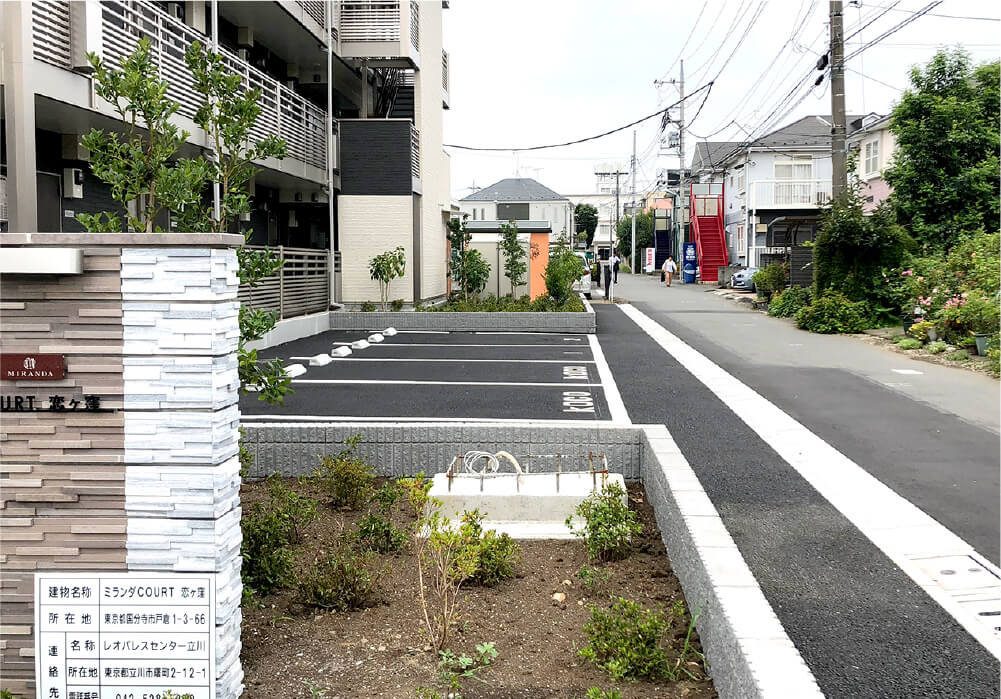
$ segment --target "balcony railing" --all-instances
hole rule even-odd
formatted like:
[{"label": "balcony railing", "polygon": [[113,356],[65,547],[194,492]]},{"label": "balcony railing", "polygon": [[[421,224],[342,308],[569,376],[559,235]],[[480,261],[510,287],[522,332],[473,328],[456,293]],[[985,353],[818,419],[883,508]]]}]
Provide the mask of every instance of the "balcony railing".
[{"label": "balcony railing", "polygon": [[414,178],[420,179],[421,173],[420,131],[411,124],[411,171]]},{"label": "balcony railing", "polygon": [[827,203],[831,198],[831,180],[817,180],[776,179],[772,180],[761,180],[750,183],[750,199],[748,206],[753,209],[772,208],[782,208],[805,209],[817,208]]},{"label": "balcony railing", "polygon": [[420,6],[418,0],[410,0],[410,35],[412,46],[419,51],[420,45]]},{"label": "balcony railing", "polygon": [[[328,310],[330,301],[330,252],[325,250],[278,247],[272,249],[284,263],[278,273],[260,280],[255,286],[240,285],[238,300],[252,308],[278,312],[280,318],[289,318]],[[264,250],[269,248],[250,246],[257,250]]]},{"label": "balcony railing", "polygon": [[419,61],[420,31],[420,3],[415,0],[344,0],[336,5],[336,25],[339,30],[341,56],[345,58],[380,59],[383,66],[417,68]]},{"label": "balcony railing", "polygon": [[442,53],[442,85],[443,89],[446,94],[449,92],[449,54],[443,50]]},{"label": "balcony railing", "polygon": [[340,37],[343,42],[380,42],[400,40],[400,0],[351,0],[340,5]]},{"label": "balcony railing", "polygon": [[319,0],[296,0],[296,4],[302,7],[304,11],[318,23],[321,27],[325,26],[325,19],[326,21],[325,10],[326,2]]},{"label": "balcony railing", "polygon": [[[102,1],[101,39],[100,57],[116,68],[133,52],[141,38],[149,38],[153,62],[157,66],[160,79],[169,82],[167,96],[179,103],[178,114],[191,118],[202,103],[200,94],[195,91],[192,77],[184,61],[185,50],[196,40],[204,45],[208,42],[205,36],[163,12],[146,0]],[[287,140],[289,156],[321,169],[326,167],[325,112],[269,76],[253,67],[225,49],[220,49],[224,63],[231,72],[242,77],[244,87],[259,89],[262,112],[251,132],[252,138],[259,139],[273,135]],[[70,68],[68,51],[65,57],[58,43],[65,40],[65,46],[69,47],[69,2],[33,3],[34,57],[64,68]]]}]

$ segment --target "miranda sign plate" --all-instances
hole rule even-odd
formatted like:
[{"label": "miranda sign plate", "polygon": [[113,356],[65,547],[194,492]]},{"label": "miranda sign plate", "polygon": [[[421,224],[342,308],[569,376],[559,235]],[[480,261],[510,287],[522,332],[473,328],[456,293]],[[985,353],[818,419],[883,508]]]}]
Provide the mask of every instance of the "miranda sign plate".
[{"label": "miranda sign plate", "polygon": [[176,696],[190,695],[195,699],[215,699],[215,578],[213,574],[137,573],[40,573],[35,575],[35,655],[38,696],[47,699],[160,699],[168,689]]}]

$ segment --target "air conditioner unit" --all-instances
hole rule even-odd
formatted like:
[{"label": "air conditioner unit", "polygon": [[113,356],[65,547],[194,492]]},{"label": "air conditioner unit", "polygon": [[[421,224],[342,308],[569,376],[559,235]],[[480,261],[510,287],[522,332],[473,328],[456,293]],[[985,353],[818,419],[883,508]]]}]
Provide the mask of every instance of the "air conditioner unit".
[{"label": "air conditioner unit", "polygon": [[166,7],[167,13],[174,18],[183,21],[184,15],[183,6],[183,2],[167,2]]}]

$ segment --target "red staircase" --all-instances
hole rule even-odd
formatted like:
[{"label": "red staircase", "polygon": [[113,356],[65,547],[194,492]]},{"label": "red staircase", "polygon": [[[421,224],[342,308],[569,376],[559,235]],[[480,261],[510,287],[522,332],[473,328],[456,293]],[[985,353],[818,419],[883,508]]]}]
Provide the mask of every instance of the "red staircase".
[{"label": "red staircase", "polygon": [[696,243],[701,282],[718,282],[718,267],[728,265],[728,254],[723,223],[723,202],[722,183],[707,184],[703,183],[691,183],[691,214],[692,232]]}]

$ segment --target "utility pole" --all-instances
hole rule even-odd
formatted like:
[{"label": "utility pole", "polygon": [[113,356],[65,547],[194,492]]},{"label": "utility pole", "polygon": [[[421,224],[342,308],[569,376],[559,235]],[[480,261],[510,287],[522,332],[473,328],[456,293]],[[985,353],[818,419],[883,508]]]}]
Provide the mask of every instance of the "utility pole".
[{"label": "utility pole", "polygon": [[844,73],[844,54],[843,9],[841,0],[830,0],[830,38],[831,72],[832,136],[832,195],[835,199],[847,187],[846,152],[845,142],[846,136],[846,127]]},{"label": "utility pole", "polygon": [[[679,132],[678,136],[679,180],[677,194],[678,205],[677,210],[679,215],[676,217],[677,233],[678,242],[682,242],[684,227],[684,203],[685,173],[686,163],[684,134],[685,130],[685,88],[684,63],[683,58],[680,62],[680,71],[679,78],[662,81],[655,81],[655,85],[659,86],[666,83],[674,85],[678,88],[680,97],[679,118],[677,122]],[[670,253],[677,256],[681,250],[675,250],[672,243]],[[662,128],[667,123],[663,122]]]},{"label": "utility pole", "polygon": [[631,219],[631,254],[630,267],[634,275],[636,272],[636,220],[637,216],[636,207],[636,171],[637,167],[636,156],[636,132],[634,129],[633,135],[632,174],[632,196]]}]

